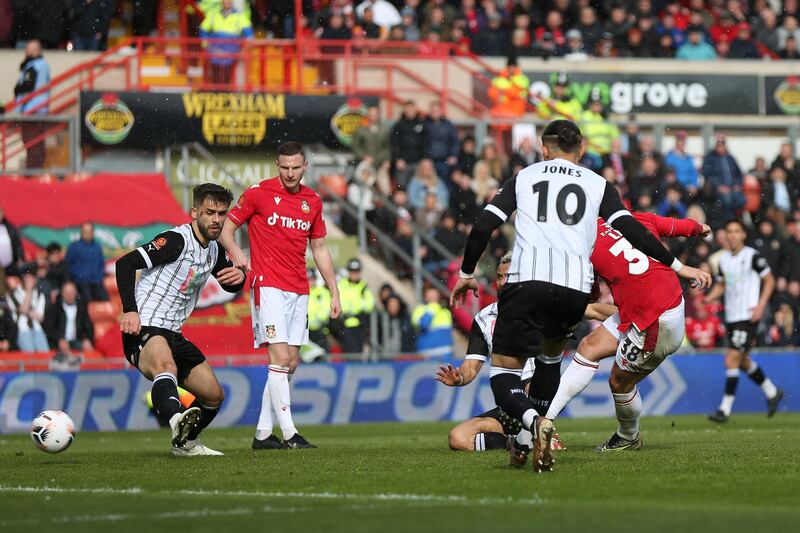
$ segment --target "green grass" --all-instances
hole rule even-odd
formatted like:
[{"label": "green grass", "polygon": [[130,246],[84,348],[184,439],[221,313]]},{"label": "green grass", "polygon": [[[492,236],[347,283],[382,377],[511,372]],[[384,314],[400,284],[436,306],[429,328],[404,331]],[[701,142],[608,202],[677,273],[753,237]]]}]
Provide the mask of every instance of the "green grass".
[{"label": "green grass", "polygon": [[304,428],[304,435],[321,447],[316,450],[251,451],[252,428],[208,430],[204,442],[227,453],[223,458],[173,459],[169,454],[167,432],[81,433],[72,448],[60,455],[50,456],[36,450],[27,435],[0,436],[0,531],[108,531],[121,532],[328,531],[626,531],[790,531],[800,525],[800,471],[795,450],[800,439],[800,414],[780,414],[769,420],[762,415],[735,415],[726,426],[716,426],[700,417],[658,417],[643,420],[644,448],[638,452],[597,454],[591,448],[609,436],[616,425],[609,419],[559,421],[558,428],[569,450],[557,454],[556,472],[545,474],[509,469],[504,452],[456,453],[447,450],[446,437],[450,424],[377,424]]}]

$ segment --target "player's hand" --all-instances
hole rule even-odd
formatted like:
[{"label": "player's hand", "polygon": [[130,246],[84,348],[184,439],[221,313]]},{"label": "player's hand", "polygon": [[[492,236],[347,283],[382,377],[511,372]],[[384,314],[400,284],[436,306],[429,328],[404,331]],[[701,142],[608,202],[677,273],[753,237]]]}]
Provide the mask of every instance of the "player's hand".
[{"label": "player's hand", "polygon": [[330,315],[330,319],[336,319],[340,316],[341,312],[341,307],[340,298],[338,293],[332,295]]},{"label": "player's hand", "polygon": [[712,280],[711,275],[699,269],[685,265],[677,272],[678,276],[691,281],[691,287],[695,289],[702,290],[711,286]]},{"label": "player's hand", "polygon": [[251,265],[250,260],[244,252],[240,248],[239,250],[235,250],[230,254],[232,262],[234,267],[238,268],[242,268],[246,271],[251,271]]},{"label": "player's hand", "polygon": [[467,279],[463,278],[459,278],[459,279],[452,291],[450,299],[450,307],[454,307],[457,305],[464,305],[466,301],[466,295],[468,290],[472,290],[473,294],[477,297],[478,295],[479,285],[478,281],[474,278]]},{"label": "player's hand", "polygon": [[446,366],[440,366],[436,374],[436,380],[448,386],[458,386],[462,385],[464,380],[463,376],[458,368],[454,368],[450,363]]},{"label": "player's hand", "polygon": [[123,315],[120,325],[121,332],[124,333],[134,335],[138,335],[141,330],[140,318],[137,312],[128,312]]},{"label": "player's hand", "polygon": [[751,315],[751,322],[756,323],[760,322],[766,308],[762,305],[758,305],[753,308]]},{"label": "player's hand", "polygon": [[701,224],[702,228],[702,230],[700,234],[701,237],[707,237],[711,236],[712,232],[712,230],[710,226],[706,224]]},{"label": "player's hand", "polygon": [[244,283],[245,277],[245,273],[240,268],[234,267],[228,267],[219,271],[216,279],[221,285],[228,286],[235,286]]}]

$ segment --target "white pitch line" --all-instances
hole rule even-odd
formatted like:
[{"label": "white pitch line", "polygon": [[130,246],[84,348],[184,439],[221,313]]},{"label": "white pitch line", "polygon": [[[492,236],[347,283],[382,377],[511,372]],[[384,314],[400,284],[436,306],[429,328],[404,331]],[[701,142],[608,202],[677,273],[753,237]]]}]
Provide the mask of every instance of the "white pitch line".
[{"label": "white pitch line", "polygon": [[465,496],[403,493],[383,493],[369,494],[318,492],[277,492],[255,491],[181,490],[158,492],[150,492],[138,487],[120,489],[108,487],[94,488],[33,487],[0,485],[0,493],[67,493],[100,494],[139,494],[172,495],[178,494],[193,496],[234,497],[313,499],[322,500],[343,500],[376,501],[384,502],[388,501],[420,503],[440,503],[470,506],[475,505],[481,506],[494,505],[544,505],[547,501],[537,495],[531,498],[518,499],[512,498],[469,498]]}]

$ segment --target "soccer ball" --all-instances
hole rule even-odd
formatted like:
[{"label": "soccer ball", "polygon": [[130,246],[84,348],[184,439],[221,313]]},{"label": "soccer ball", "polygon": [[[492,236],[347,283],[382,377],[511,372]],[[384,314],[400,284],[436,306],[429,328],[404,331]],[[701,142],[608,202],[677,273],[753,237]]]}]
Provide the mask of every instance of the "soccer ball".
[{"label": "soccer ball", "polygon": [[54,454],[59,453],[67,449],[73,443],[75,432],[73,420],[67,414],[62,411],[56,410],[46,410],[41,413],[33,420],[31,430],[31,436],[34,443],[39,449],[45,452]]}]

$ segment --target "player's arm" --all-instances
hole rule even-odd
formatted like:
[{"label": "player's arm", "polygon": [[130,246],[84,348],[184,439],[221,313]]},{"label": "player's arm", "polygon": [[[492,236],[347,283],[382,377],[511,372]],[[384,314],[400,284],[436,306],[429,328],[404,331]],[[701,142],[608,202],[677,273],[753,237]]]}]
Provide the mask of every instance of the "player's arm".
[{"label": "player's arm", "polygon": [[668,250],[662,245],[658,238],[633,217],[623,204],[615,187],[607,182],[600,208],[600,214],[613,228],[617,230],[636,248],[663,264],[668,265],[682,278],[696,280],[698,289],[710,286],[711,282],[710,275],[698,269],[684,265]]},{"label": "player's arm", "polygon": [[465,361],[461,364],[459,368],[455,368],[451,365],[441,366],[437,372],[437,380],[448,386],[465,386],[472,382],[477,376],[490,354],[488,343],[477,320],[473,320],[469,338]]},{"label": "player's arm", "polygon": [[223,290],[230,293],[236,293],[243,289],[246,278],[246,274],[243,268],[234,266],[232,261],[227,258],[224,248],[220,246],[216,263],[212,271],[212,275],[216,278]]},{"label": "player's arm", "polygon": [[122,333],[138,334],[140,330],[140,322],[135,295],[135,287],[136,271],[141,269],[150,268],[175,261],[180,255],[185,243],[181,235],[172,231],[167,231],[156,236],[151,242],[140,247],[119,258],[116,262],[116,280],[122,305],[123,315],[120,326]]},{"label": "player's arm", "polygon": [[653,218],[659,235],[666,238],[677,237],[688,237],[705,236],[711,233],[711,228],[705,224],[701,224],[694,220],[690,219],[679,219],[659,216],[654,214],[649,214]]},{"label": "player's arm", "polygon": [[222,246],[230,255],[232,259],[233,266],[239,268],[244,268],[248,272],[251,268],[250,259],[236,242],[235,237],[235,232],[255,214],[257,210],[257,203],[253,197],[252,188],[246,190],[240,197],[235,206],[227,213],[227,219],[223,225],[220,237],[218,241]]},{"label": "player's arm", "polygon": [[595,302],[588,305],[584,314],[584,319],[589,320],[593,320],[604,321],[608,318],[616,313],[618,309],[615,305],[597,302]]},{"label": "player's arm", "polygon": [[327,287],[331,293],[331,310],[330,317],[335,320],[341,312],[341,306],[338,287],[336,282],[335,273],[331,256],[329,251],[325,243],[324,237],[320,238],[314,238],[310,239],[310,245],[313,258],[318,269]]},{"label": "player's arm", "polygon": [[725,290],[725,284],[724,277],[720,268],[719,275],[716,276],[715,283],[709,292],[703,299],[703,303],[709,303],[717,301],[721,299],[724,294]]},{"label": "player's arm", "polygon": [[491,238],[492,232],[503,224],[513,213],[516,209],[516,177],[509,179],[486,207],[473,226],[468,237],[466,244],[460,272],[460,277],[451,294],[450,302],[451,306],[465,297],[467,291],[471,290],[477,294],[479,284],[474,278],[474,271]]},{"label": "player's arm", "polygon": [[762,280],[762,286],[759,301],[752,313],[751,319],[754,323],[760,321],[771,297],[775,287],[775,278],[765,258],[756,252],[753,258],[752,265],[753,269],[758,273]]}]

